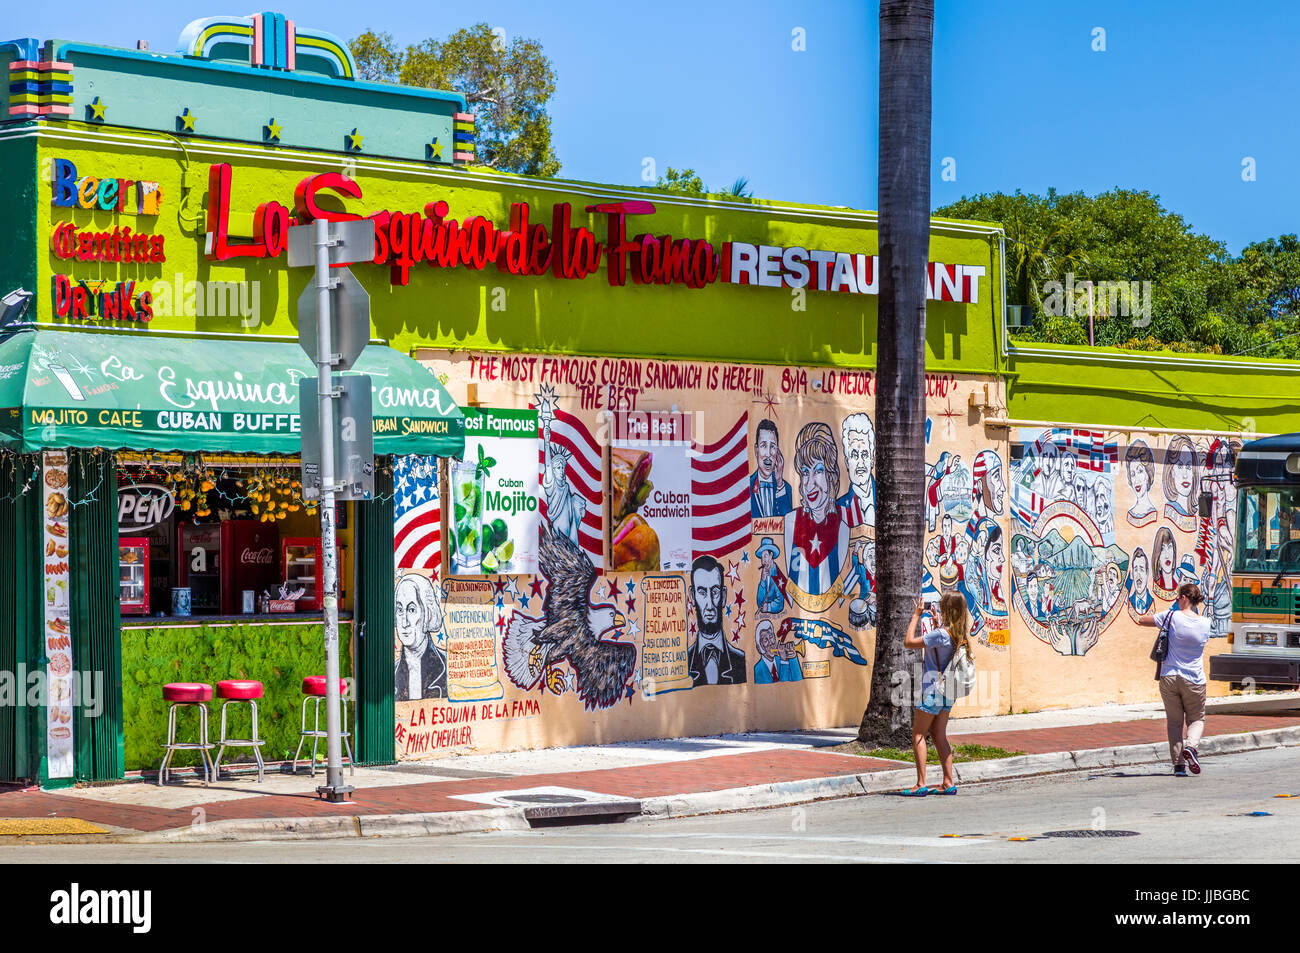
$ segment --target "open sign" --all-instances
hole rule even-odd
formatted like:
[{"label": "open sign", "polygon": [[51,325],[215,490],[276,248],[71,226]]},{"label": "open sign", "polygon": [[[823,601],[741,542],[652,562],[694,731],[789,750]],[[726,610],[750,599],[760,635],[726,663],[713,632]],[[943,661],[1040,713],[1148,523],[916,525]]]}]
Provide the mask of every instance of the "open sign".
[{"label": "open sign", "polygon": [[173,494],[165,487],[153,484],[138,484],[132,487],[119,489],[118,498],[118,518],[119,530],[147,530],[165,521],[173,511],[175,503]]}]

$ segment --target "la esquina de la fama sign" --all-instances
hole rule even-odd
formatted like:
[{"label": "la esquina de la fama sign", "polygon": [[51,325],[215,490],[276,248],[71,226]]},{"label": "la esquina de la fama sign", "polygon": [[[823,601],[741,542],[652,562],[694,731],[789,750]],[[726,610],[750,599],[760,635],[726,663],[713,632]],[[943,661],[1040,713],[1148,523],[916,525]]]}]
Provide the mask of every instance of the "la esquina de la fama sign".
[{"label": "la esquina de la fama sign", "polygon": [[[608,235],[603,243],[590,228],[572,225],[570,203],[558,203],[551,208],[551,228],[530,221],[531,210],[527,202],[512,203],[509,229],[503,230],[483,215],[460,221],[448,218],[449,205],[440,199],[426,204],[422,214],[383,210],[364,216],[321,207],[316,198],[324,191],[359,200],[363,194],[359,184],[341,172],[320,173],[301,180],[295,190],[293,212],[275,200],[257,205],[251,242],[233,242],[229,235],[232,171],[229,164],[210,165],[205,256],[211,260],[278,257],[286,251],[288,229],[319,219],[334,221],[372,219],[376,226],[373,264],[389,266],[393,285],[407,285],[412,267],[422,262],[435,268],[463,267],[480,272],[493,265],[508,274],[581,279],[599,270],[603,257],[609,285],[624,286],[629,275],[635,284],[681,284],[698,289],[714,282],[874,295],[878,293],[877,255],[725,241],[717,251],[707,240],[644,233],[628,238],[628,216],[653,214],[654,204],[637,200],[586,206],[586,212],[606,215]],[[931,262],[927,269],[927,297],[933,300],[978,304],[978,282],[987,273],[984,266]]]}]

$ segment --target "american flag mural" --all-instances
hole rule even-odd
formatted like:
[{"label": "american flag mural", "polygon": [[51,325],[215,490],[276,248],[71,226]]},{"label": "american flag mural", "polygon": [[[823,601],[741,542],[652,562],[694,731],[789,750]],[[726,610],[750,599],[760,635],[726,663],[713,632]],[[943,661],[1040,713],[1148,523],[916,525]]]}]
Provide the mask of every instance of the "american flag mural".
[{"label": "american flag mural", "polygon": [[397,569],[415,569],[432,570],[435,578],[441,562],[441,511],[436,456],[407,455],[394,457],[394,564]]},{"label": "american flag mural", "polygon": [[[603,567],[604,538],[603,533],[603,457],[602,448],[582,421],[573,415],[555,407],[549,426],[550,442],[569,455],[566,475],[570,490],[585,502],[585,509],[579,527],[578,543],[599,570]],[[539,420],[539,436],[544,439],[539,448],[539,467],[544,469],[546,461],[545,435]],[[543,493],[539,501],[541,515],[549,519],[547,495]]]},{"label": "american flag mural", "polygon": [[752,541],[748,455],[748,414],[744,413],[722,439],[707,445],[694,444],[692,456],[692,545],[694,557],[706,554],[719,558],[742,549]]},{"label": "american flag mural", "polygon": [[1013,517],[1024,526],[1032,527],[1047,505],[1055,501],[1040,492],[1044,485],[1044,473],[1041,461],[1051,447],[1057,451],[1070,451],[1078,470],[1099,474],[1109,474],[1112,466],[1118,465],[1118,445],[1116,440],[1106,441],[1104,432],[1075,428],[1062,428],[1038,431],[1021,431],[1020,441],[1024,447],[1024,455],[1018,460],[1013,461],[1010,488],[1010,506]]}]

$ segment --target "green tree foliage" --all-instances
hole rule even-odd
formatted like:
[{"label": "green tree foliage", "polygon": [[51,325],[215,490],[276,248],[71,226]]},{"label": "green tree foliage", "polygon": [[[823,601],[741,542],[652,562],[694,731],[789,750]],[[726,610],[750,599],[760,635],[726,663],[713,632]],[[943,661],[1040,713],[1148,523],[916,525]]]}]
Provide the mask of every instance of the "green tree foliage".
[{"label": "green tree foliage", "polygon": [[665,175],[658,178],[656,186],[662,189],[692,195],[704,195],[707,191],[701,177],[692,169],[679,170],[669,167]]},{"label": "green tree foliage", "polygon": [[555,176],[561,167],[552,145],[551,120],[545,109],[556,88],[556,77],[537,40],[516,38],[508,44],[483,22],[440,39],[430,38],[399,52],[390,34],[368,31],[348,43],[363,78],[425,88],[457,91],[466,97],[468,110],[475,116],[477,162],[498,170],[537,176]]},{"label": "green tree foliage", "polygon": [[1077,290],[1087,282],[1151,282],[1150,324],[1125,316],[1100,294],[1093,299],[1095,344],[1143,350],[1169,350],[1300,358],[1300,242],[1294,234],[1250,244],[1235,258],[1220,241],[1195,232],[1181,216],[1164,208],[1150,192],[1116,189],[1094,196],[1049,190],[1046,195],[992,193],[967,197],[935,211],[940,216],[1001,223],[1006,231],[1008,302],[1033,306],[1034,326],[1018,335],[1022,340],[1086,344],[1089,336],[1086,305],[1073,315],[1059,314],[1060,295],[1053,302],[1049,282],[1065,283],[1070,274]]}]

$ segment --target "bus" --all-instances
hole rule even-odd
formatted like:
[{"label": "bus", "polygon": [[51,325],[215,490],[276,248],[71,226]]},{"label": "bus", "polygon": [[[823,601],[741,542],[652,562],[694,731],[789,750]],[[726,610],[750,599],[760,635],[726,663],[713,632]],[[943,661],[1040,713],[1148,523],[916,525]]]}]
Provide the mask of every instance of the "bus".
[{"label": "bus", "polygon": [[1210,657],[1210,678],[1221,682],[1300,687],[1300,433],[1263,438],[1247,443],[1238,452],[1234,469],[1236,492],[1235,552],[1232,579],[1231,651]]}]

